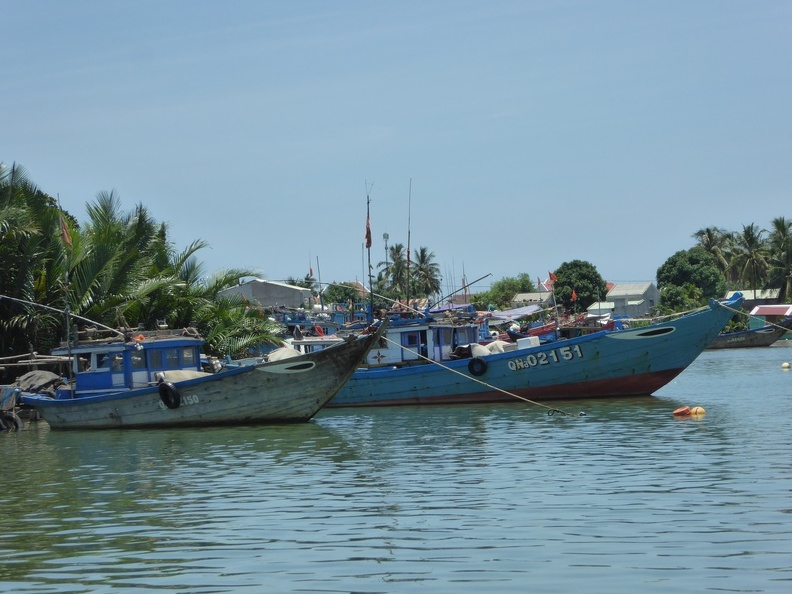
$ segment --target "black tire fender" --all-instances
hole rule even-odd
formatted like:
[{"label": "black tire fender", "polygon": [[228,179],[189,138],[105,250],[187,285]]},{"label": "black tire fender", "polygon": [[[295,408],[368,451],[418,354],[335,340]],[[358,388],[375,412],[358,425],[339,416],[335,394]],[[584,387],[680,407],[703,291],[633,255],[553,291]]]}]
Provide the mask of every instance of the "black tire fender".
[{"label": "black tire fender", "polygon": [[488,366],[487,362],[482,358],[478,357],[474,357],[469,361],[468,365],[468,369],[471,374],[475,376],[480,376],[486,373]]},{"label": "black tire fender", "polygon": [[23,428],[23,422],[14,411],[3,411],[0,414],[0,429],[10,431],[21,431]]},{"label": "black tire fender", "polygon": [[181,403],[181,395],[172,382],[161,382],[158,387],[160,398],[167,408],[174,409],[179,407]]}]

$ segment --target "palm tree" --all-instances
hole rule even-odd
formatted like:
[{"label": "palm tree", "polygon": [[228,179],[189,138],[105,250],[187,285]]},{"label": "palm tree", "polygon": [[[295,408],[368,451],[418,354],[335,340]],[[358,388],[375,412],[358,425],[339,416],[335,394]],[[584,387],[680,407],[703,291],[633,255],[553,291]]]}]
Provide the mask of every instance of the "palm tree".
[{"label": "palm tree", "polygon": [[382,269],[380,273],[382,290],[391,293],[397,297],[403,297],[408,295],[408,269],[404,244],[398,243],[389,247],[389,260],[377,264]]},{"label": "palm tree", "polygon": [[[70,215],[61,211],[56,200],[35,188],[21,167],[0,165],[0,256],[4,270],[0,277],[0,294],[61,310],[68,308],[74,313],[112,327],[125,323],[153,328],[158,320],[166,320],[171,327],[183,327],[193,323],[207,339],[207,351],[213,354],[240,354],[250,345],[277,341],[276,328],[259,311],[237,298],[220,298],[220,290],[237,284],[239,277],[254,276],[254,271],[239,269],[226,270],[206,278],[196,253],[208,245],[199,239],[179,254],[169,242],[167,225],[156,221],[141,203],[131,213],[123,212],[117,192],[100,192],[93,203],[86,205],[89,219],[82,229]],[[65,316],[0,298],[0,356],[25,352],[31,349],[47,352],[65,336]],[[63,234],[62,221],[67,225]]]},{"label": "palm tree", "polygon": [[434,257],[434,253],[430,252],[427,248],[422,246],[416,253],[412,284],[417,294],[426,297],[439,293],[442,279],[440,273],[439,265],[433,261]]},{"label": "palm tree", "polygon": [[747,283],[748,287],[755,290],[765,285],[769,268],[767,257],[767,242],[764,237],[765,231],[758,228],[755,224],[743,225],[743,231],[735,235],[735,252],[730,265],[742,282]]},{"label": "palm tree", "polygon": [[716,264],[720,271],[726,275],[729,265],[729,261],[733,244],[733,234],[717,227],[709,227],[699,230],[693,234],[699,245],[715,259]]},{"label": "palm tree", "polygon": [[792,221],[787,220],[783,217],[776,217],[772,222],[769,239],[769,253],[768,257],[769,267],[768,277],[770,286],[779,288],[778,299],[780,303],[785,303],[788,297],[792,295]]},{"label": "palm tree", "polygon": [[[30,302],[63,307],[63,253],[56,239],[60,236],[60,212],[54,199],[41,192],[29,179],[24,169],[15,164],[9,167],[0,163],[0,260],[4,264],[0,278],[0,294]],[[33,348],[48,350],[60,340],[64,317],[6,299],[0,301],[0,354],[20,353]]]},{"label": "palm tree", "polygon": [[[74,311],[109,326],[118,325],[117,312],[124,314],[137,313],[151,298],[151,294],[160,289],[164,279],[152,277],[164,249],[160,227],[143,206],[139,204],[133,213],[122,212],[119,196],[114,192],[99,192],[95,202],[87,204],[88,222],[73,244],[69,269],[69,292],[71,304]],[[175,279],[170,279],[169,285],[175,283]]]}]

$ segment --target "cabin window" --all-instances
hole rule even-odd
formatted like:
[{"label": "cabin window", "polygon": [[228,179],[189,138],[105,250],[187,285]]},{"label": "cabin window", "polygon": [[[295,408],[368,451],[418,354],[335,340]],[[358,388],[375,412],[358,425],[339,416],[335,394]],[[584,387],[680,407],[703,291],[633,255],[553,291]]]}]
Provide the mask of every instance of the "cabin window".
[{"label": "cabin window", "polygon": [[413,349],[417,348],[419,344],[419,337],[418,333],[414,332],[405,332],[402,336],[402,346]]},{"label": "cabin window", "polygon": [[111,368],[113,372],[119,372],[123,371],[123,356],[121,353],[117,353],[112,356],[112,366]]},{"label": "cabin window", "polygon": [[[418,353],[423,356],[427,356],[427,337],[425,329],[424,331],[412,332],[406,332],[402,334],[402,344],[403,348]],[[414,359],[414,356],[407,356],[407,352],[403,352],[403,359]]]},{"label": "cabin window", "polygon": [[171,369],[178,369],[180,365],[179,364],[179,353],[177,348],[173,348],[171,349],[166,349],[165,353],[166,361],[166,368]]},{"label": "cabin window", "polygon": [[111,364],[111,357],[109,353],[95,353],[95,364],[93,368],[98,371],[109,371]]},{"label": "cabin window", "polygon": [[145,369],[145,360],[144,353],[140,352],[131,352],[131,366],[133,370]]},{"label": "cabin window", "polygon": [[163,355],[161,350],[156,350],[152,349],[147,352],[149,360],[149,367],[152,369],[164,369],[163,360]]},{"label": "cabin window", "polygon": [[473,328],[464,327],[460,327],[456,329],[457,334],[456,345],[462,345],[476,343],[477,341],[477,329]]},{"label": "cabin window", "polygon": [[434,330],[434,358],[439,361],[450,359],[450,353],[452,352],[455,345],[453,345],[453,328],[442,327]]},{"label": "cabin window", "polygon": [[191,347],[185,347],[182,352],[183,362],[183,367],[196,367],[197,365],[195,354],[195,349]]}]

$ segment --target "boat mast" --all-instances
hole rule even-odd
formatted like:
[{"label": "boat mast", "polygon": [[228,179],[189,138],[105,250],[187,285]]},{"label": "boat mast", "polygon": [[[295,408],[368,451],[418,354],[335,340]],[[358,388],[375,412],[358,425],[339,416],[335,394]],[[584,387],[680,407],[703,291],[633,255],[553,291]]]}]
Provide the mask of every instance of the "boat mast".
[{"label": "boat mast", "polygon": [[316,257],[317,265],[317,280],[319,288],[319,293],[320,311],[324,313],[324,305],[323,290],[321,280],[321,275],[318,256]]},{"label": "boat mast", "polygon": [[410,307],[410,278],[411,254],[410,250],[411,232],[411,185],[412,181],[410,177],[408,197],[408,231],[407,235],[406,266],[406,298],[407,306]]},{"label": "boat mast", "polygon": [[[64,310],[65,326],[65,334],[68,358],[72,362],[72,339],[71,322],[70,299],[69,276],[70,257],[73,245],[70,231],[60,204],[59,194],[57,194],[57,199],[60,229],[64,253],[64,282],[65,304]],[[70,381],[73,379],[72,374],[73,371],[71,365],[68,366],[68,377]]]}]

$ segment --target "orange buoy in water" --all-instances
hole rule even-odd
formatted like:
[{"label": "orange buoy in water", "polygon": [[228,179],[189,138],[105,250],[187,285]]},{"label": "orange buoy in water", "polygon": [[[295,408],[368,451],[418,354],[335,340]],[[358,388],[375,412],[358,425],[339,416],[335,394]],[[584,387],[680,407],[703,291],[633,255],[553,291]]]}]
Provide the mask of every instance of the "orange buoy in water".
[{"label": "orange buoy in water", "polygon": [[691,415],[691,411],[690,407],[686,406],[683,406],[673,411],[673,415],[676,416],[687,416]]},{"label": "orange buoy in water", "polygon": [[706,411],[705,411],[704,407],[696,406],[691,409],[690,414],[696,416],[704,415]]}]

